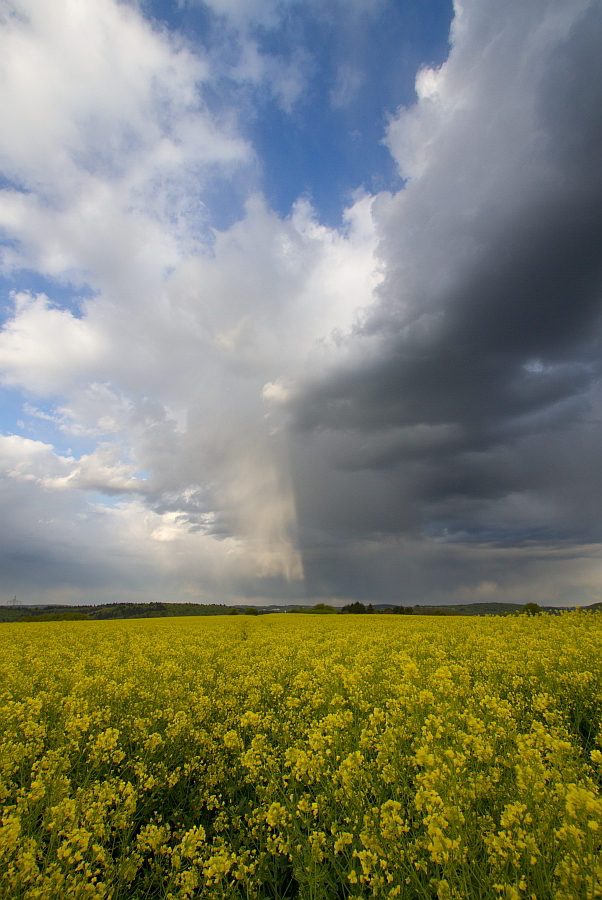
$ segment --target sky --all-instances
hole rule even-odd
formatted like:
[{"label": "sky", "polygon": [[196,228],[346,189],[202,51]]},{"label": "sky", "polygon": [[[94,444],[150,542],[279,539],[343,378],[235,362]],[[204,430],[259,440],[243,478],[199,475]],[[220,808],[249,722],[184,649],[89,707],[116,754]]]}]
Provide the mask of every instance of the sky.
[{"label": "sky", "polygon": [[602,4],[597,0],[99,0],[0,0],[0,603],[83,603],[161,601],[238,604],[341,603],[451,604],[489,601],[581,606],[602,600],[602,54]]}]

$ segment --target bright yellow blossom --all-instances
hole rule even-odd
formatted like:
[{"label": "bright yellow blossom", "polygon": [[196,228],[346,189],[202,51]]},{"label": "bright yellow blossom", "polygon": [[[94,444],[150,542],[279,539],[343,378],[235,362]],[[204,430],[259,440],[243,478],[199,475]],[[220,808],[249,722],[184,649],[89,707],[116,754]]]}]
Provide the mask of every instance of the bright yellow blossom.
[{"label": "bright yellow blossom", "polygon": [[261,900],[265,897],[325,900],[338,896],[427,900],[549,900],[602,899],[602,800],[600,793],[602,698],[602,614],[575,613],[527,618],[323,617],[268,616],[241,623],[236,617],[1,625],[3,650],[0,661],[0,897],[30,900],[121,900],[135,898],[189,900]]}]

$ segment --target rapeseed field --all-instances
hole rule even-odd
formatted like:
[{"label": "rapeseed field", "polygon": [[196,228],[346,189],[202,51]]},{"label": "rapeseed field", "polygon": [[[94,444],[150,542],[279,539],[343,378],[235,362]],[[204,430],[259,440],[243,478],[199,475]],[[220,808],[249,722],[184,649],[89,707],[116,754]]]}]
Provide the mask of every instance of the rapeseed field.
[{"label": "rapeseed field", "polygon": [[600,762],[602,614],[575,613],[558,616],[482,618],[264,616],[258,618],[172,619],[1,625],[0,688],[0,897],[33,900],[184,900],[188,898],[258,898],[320,900],[383,898],[446,900],[569,900],[602,897]]}]

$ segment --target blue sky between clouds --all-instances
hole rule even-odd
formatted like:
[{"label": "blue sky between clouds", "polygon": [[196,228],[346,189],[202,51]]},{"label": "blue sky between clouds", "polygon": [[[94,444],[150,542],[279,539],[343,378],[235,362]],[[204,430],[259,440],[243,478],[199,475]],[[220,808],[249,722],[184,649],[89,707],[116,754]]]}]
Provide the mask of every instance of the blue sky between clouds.
[{"label": "blue sky between clouds", "polygon": [[[349,204],[353,192],[363,187],[370,192],[397,188],[401,182],[393,159],[383,143],[388,116],[415,100],[414,82],[417,70],[424,65],[439,66],[447,56],[449,31],[453,10],[450,0],[378,0],[362,9],[361,5],[292,3],[277,21],[233,29],[229,22],[202,3],[184,2],[178,4],[147,0],[142,8],[159,23],[178,30],[210,52],[215,45],[229,53],[231,66],[240,58],[242,41],[249,36],[256,43],[260,55],[289,64],[301,53],[299,94],[293,99],[270,96],[262,86],[254,92],[242,117],[242,129],[258,155],[259,185],[272,207],[282,216],[288,215],[294,202],[301,196],[309,197],[321,222],[336,227],[341,225],[342,209]],[[236,89],[226,74],[205,95],[209,105],[226,103]],[[220,211],[220,198],[216,198],[212,219],[218,229],[231,224],[232,210]]]}]

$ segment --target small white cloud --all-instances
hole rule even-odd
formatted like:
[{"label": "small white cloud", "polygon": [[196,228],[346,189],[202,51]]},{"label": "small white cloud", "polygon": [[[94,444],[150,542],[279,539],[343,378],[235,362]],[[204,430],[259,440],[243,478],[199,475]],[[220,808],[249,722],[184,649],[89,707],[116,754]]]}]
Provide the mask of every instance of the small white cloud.
[{"label": "small white cloud", "polygon": [[262,396],[266,401],[277,404],[282,405],[286,404],[290,397],[290,389],[285,386],[282,382],[267,382],[262,389]]},{"label": "small white cloud", "polygon": [[108,349],[107,340],[101,329],[95,328],[88,319],[75,317],[68,311],[56,308],[45,294],[32,295],[26,292],[21,292],[14,295],[15,314],[4,325],[0,334],[0,369],[4,383],[10,385],[18,384],[40,396],[46,396],[66,390],[84,371],[92,373],[106,356]]},{"label": "small white cloud", "polygon": [[417,74],[415,82],[417,96],[420,100],[431,99],[435,97],[439,94],[440,87],[442,80],[442,69],[435,69],[428,67],[423,67]]},{"label": "small white cloud", "polygon": [[144,479],[135,476],[136,469],[134,465],[122,462],[120,458],[120,448],[114,445],[102,445],[89,454],[84,454],[78,459],[57,454],[52,445],[14,435],[0,437],[0,471],[10,478],[19,481],[32,481],[51,491],[79,490],[84,491],[95,491],[109,494],[139,492],[144,489]]},{"label": "small white cloud", "polygon": [[120,449],[115,446],[101,446],[89,454],[82,455],[73,465],[69,474],[58,477],[46,477],[42,479],[42,483],[45,488],[52,490],[72,490],[95,491],[111,495],[134,492],[140,492],[144,487],[144,480],[134,476],[137,469],[135,465],[123,463],[120,458]]},{"label": "small white cloud", "polygon": [[41,482],[46,476],[60,477],[64,474],[69,472],[74,462],[74,458],[61,456],[54,452],[54,447],[41,441],[33,440],[16,435],[0,436],[0,471],[11,479]]}]

